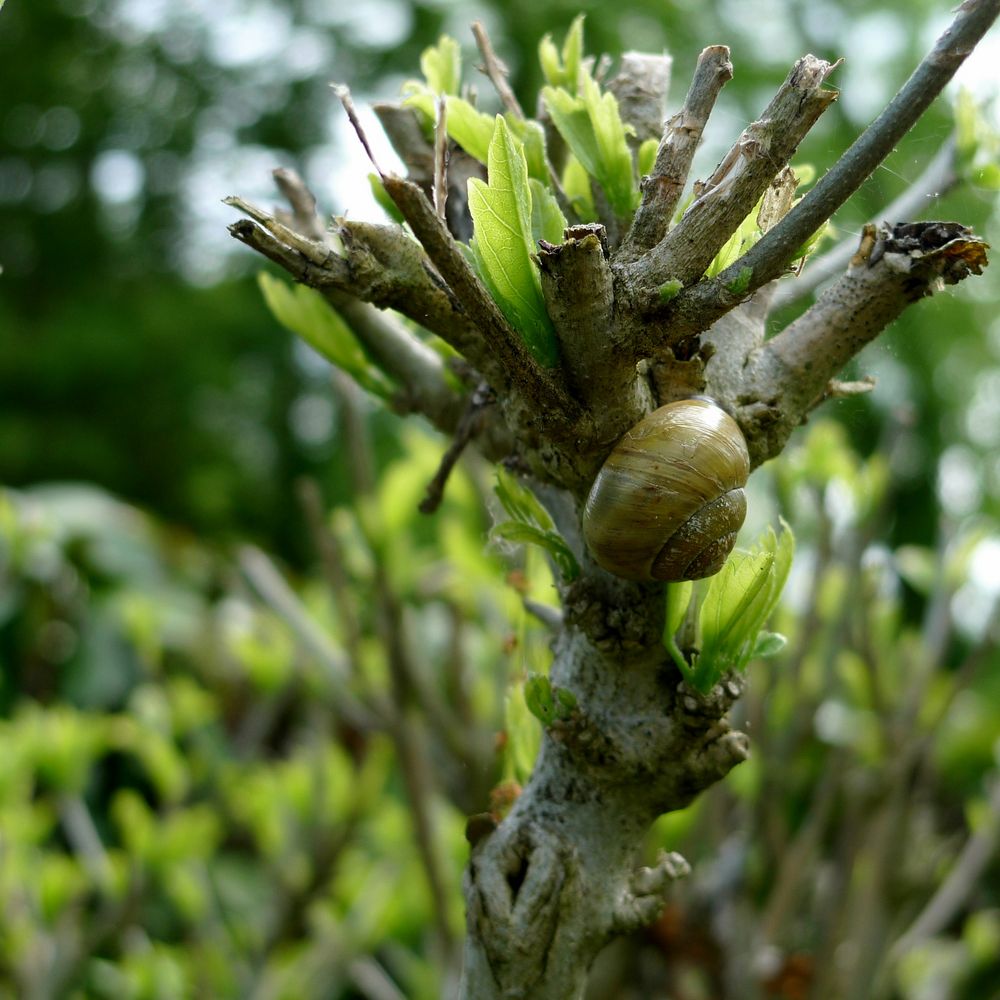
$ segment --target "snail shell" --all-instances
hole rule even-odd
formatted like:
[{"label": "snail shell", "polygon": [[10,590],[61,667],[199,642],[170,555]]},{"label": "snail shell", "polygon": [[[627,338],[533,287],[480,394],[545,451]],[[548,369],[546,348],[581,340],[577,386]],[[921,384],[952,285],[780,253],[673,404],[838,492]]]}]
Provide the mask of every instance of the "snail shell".
[{"label": "snail shell", "polygon": [[591,489],[583,514],[583,534],[592,556],[602,568],[625,579],[675,581],[708,577],[722,568],[747,513],[744,487],[750,471],[747,446],[737,423],[715,403],[702,397],[667,404],[651,413],[623,436],[606,460]]}]

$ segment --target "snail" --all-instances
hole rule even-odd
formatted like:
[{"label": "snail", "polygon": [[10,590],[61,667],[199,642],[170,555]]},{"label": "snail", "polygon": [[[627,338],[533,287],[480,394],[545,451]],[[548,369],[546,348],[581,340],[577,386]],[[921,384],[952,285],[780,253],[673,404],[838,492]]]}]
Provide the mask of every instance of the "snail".
[{"label": "snail", "polygon": [[586,501],[583,518],[584,539],[595,560],[603,569],[628,580],[689,581],[712,575],[722,568],[746,515],[745,484],[749,474],[749,454],[738,424],[719,406],[705,397],[695,397],[660,406],[627,432],[611,452],[597,476]]}]

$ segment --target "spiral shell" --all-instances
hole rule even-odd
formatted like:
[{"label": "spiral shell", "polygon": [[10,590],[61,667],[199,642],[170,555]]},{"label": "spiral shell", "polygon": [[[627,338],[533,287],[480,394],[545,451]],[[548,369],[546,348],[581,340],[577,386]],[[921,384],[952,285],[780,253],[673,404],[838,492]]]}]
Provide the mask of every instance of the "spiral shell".
[{"label": "spiral shell", "polygon": [[606,460],[590,490],[583,516],[584,538],[593,557],[604,570],[630,580],[680,581],[713,575],[723,566],[747,513],[744,487],[750,471],[747,445],[736,422],[715,403],[700,397],[667,404],[647,416],[623,436]]}]

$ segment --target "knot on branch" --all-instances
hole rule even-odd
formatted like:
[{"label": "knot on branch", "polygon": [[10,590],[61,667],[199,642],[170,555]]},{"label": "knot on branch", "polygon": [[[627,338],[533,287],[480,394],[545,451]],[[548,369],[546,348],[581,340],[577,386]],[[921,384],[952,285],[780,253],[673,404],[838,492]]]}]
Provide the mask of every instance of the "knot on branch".
[{"label": "knot on branch", "polygon": [[[508,821],[473,854],[466,875],[469,929],[483,942],[493,977],[500,984],[516,982],[530,970],[535,977],[542,977],[545,967],[545,959],[558,924],[562,894],[574,866],[573,851],[550,830],[531,823],[511,825]],[[530,996],[532,983],[521,978],[522,992],[503,995]]]},{"label": "knot on branch", "polygon": [[987,263],[986,251],[990,245],[966,227],[956,222],[918,222],[897,224],[888,229],[881,229],[867,262],[872,267],[883,254],[905,256],[909,270],[928,267],[946,284],[956,284],[971,275],[979,275]]},{"label": "knot on branch", "polygon": [[628,933],[647,925],[659,917],[666,902],[666,894],[672,883],[690,874],[690,866],[683,856],[675,852],[661,852],[654,867],[642,867],[633,872],[626,891],[616,907],[613,917],[613,930],[617,933]]}]

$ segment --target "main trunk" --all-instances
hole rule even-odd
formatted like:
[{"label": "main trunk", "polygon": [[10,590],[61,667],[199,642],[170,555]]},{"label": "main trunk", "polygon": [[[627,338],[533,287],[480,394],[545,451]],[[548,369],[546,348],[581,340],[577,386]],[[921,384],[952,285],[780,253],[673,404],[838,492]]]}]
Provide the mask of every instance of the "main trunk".
[{"label": "main trunk", "polygon": [[568,1000],[582,996],[589,967],[609,938],[650,921],[662,905],[664,888],[685,866],[676,855],[664,855],[653,869],[639,867],[641,849],[650,824],[660,813],[680,808],[746,756],[746,737],[731,730],[722,717],[741,687],[731,680],[704,698],[686,687],[662,648],[663,587],[626,584],[589,565],[564,596],[568,615],[556,641],[551,682],[572,689],[578,702],[571,718],[548,726],[530,781],[509,815],[492,834],[475,844],[465,882],[469,917],[462,1000],[527,997],[537,1000]]}]

